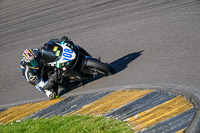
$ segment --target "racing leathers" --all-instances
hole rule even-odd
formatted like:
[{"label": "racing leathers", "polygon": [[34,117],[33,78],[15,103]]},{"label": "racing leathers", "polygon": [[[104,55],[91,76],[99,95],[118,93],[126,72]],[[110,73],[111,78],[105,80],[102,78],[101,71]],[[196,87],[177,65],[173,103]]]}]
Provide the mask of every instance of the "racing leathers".
[{"label": "racing leathers", "polygon": [[43,47],[44,48],[48,44],[55,43],[59,43],[62,41],[67,41],[68,39],[68,37],[64,36],[59,40],[60,39],[52,39],[45,44],[42,48],[34,50],[35,54],[35,58],[39,65],[35,67],[31,67],[27,62],[22,59],[20,65],[22,70],[22,74],[29,83],[33,85],[39,90],[43,93],[47,95],[49,98],[53,99],[57,97],[58,97],[58,83],[56,82],[58,78],[58,74],[57,71],[51,72],[49,72],[46,66],[42,65],[40,58],[41,58],[41,52],[40,52]]},{"label": "racing leathers", "polygon": [[22,70],[22,74],[29,83],[33,85],[39,90],[43,93],[47,95],[49,98],[53,99],[57,97],[57,87],[58,87],[56,83],[55,85],[55,82],[57,78],[57,72],[51,73],[53,74],[48,74],[45,70],[45,66],[42,66],[40,63],[40,66],[36,67],[31,67],[29,66],[22,60],[20,64]]}]

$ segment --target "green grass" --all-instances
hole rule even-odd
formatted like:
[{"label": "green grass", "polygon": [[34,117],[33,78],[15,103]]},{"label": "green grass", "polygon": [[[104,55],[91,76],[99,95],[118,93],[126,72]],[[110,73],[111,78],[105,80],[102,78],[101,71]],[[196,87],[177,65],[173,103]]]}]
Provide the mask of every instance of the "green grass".
[{"label": "green grass", "polygon": [[131,133],[133,132],[131,128],[126,124],[124,122],[112,119],[109,119],[102,117],[82,116],[80,115],[68,115],[63,117],[61,116],[55,116],[51,118],[47,119],[41,118],[33,120],[34,119],[29,119],[25,121],[21,122],[17,122],[11,123],[4,125],[0,125],[0,132],[3,133]]}]

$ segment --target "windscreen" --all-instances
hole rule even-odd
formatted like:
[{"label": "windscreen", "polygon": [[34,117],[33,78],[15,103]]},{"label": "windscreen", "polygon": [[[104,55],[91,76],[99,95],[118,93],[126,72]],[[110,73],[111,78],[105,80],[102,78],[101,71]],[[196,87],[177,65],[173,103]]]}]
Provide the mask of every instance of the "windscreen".
[{"label": "windscreen", "polygon": [[41,53],[41,61],[44,63],[48,63],[55,62],[59,60],[62,54],[63,49],[62,48],[62,47],[56,44],[46,44],[48,45],[44,45],[46,46],[42,48]]}]

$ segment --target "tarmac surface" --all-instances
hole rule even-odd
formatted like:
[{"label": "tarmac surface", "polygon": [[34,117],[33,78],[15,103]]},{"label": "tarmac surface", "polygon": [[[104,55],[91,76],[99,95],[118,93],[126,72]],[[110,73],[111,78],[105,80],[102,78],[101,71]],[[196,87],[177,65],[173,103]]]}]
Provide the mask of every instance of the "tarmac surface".
[{"label": "tarmac surface", "polygon": [[40,1],[34,0],[18,0],[14,1],[10,0],[0,0],[0,58],[1,62],[0,67],[1,72],[0,77],[0,108],[9,107],[18,104],[44,100],[47,99],[44,95],[32,86],[27,83],[21,76],[21,71],[19,65],[24,49],[41,47],[47,41],[52,38],[57,38],[65,35],[72,39],[75,43],[80,45],[96,58],[101,57],[102,61],[110,63],[116,69],[117,73],[111,76],[95,79],[83,86],[64,94],[64,97],[70,95],[87,91],[94,91],[100,88],[109,88],[115,86],[125,86],[134,85],[140,88],[144,88],[154,86],[163,86],[159,88],[171,88],[170,91],[180,92],[190,98],[194,98],[196,103],[200,103],[198,97],[200,87],[200,55],[199,57],[200,49],[200,22],[200,0],[152,0],[148,1],[144,0],[103,0],[99,1],[95,0],[80,0],[76,1],[72,0],[67,1],[63,0],[44,0]]},{"label": "tarmac surface", "polygon": [[75,43],[80,45],[96,58],[101,57],[102,61],[110,63],[116,68],[117,74],[110,77],[99,79],[89,83],[83,87],[73,90],[73,92],[78,91],[82,91],[99,88],[103,88],[115,86],[146,84],[173,84],[189,86],[195,88],[199,88],[200,84],[200,56],[199,58],[200,46],[199,44],[200,40],[200,9],[200,0],[152,0],[148,1],[144,0],[103,0],[99,1],[89,0],[68,1],[62,0],[44,0],[40,1],[34,0],[0,0],[0,58],[1,62],[0,67],[1,72],[0,77],[0,105],[44,98],[44,95],[30,85],[21,77],[21,71],[19,65],[24,49],[29,48],[35,48],[40,47],[51,38],[56,38],[65,35],[69,36]]}]

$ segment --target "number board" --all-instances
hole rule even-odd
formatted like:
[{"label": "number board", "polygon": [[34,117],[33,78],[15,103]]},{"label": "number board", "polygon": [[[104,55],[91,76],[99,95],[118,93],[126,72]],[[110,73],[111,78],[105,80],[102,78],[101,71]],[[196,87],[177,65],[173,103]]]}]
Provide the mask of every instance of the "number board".
[{"label": "number board", "polygon": [[76,55],[74,51],[70,48],[68,46],[62,45],[61,45],[63,48],[63,52],[61,57],[59,61],[57,62],[62,63],[64,63],[72,60],[75,59]]}]

